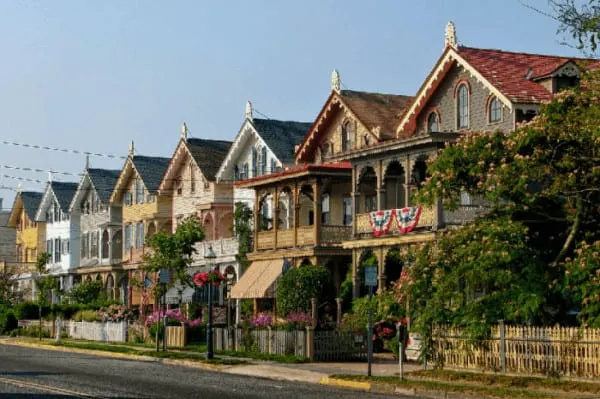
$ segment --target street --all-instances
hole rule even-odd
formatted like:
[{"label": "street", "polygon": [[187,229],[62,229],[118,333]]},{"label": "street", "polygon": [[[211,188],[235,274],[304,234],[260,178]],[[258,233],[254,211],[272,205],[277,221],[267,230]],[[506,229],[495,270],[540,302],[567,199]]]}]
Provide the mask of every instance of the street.
[{"label": "street", "polygon": [[[221,373],[192,368],[165,365],[154,362],[113,358],[4,345],[0,345],[0,398],[66,398],[70,397],[131,398],[258,398],[353,398],[357,396],[357,392],[335,389],[318,385],[279,381]],[[360,393],[360,398],[386,398],[384,395]]]}]

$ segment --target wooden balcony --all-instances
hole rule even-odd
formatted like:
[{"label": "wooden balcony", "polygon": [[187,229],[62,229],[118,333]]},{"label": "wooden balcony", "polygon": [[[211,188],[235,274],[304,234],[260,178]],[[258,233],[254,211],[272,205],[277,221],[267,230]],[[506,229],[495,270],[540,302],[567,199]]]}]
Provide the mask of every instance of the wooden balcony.
[{"label": "wooden balcony", "polygon": [[318,243],[315,242],[315,226],[302,226],[295,229],[284,229],[276,231],[262,231],[258,232],[257,241],[257,250],[262,250],[288,248],[294,248],[294,232],[296,236],[296,247],[301,247],[315,245],[332,245],[339,244],[343,241],[351,238],[351,226],[322,225],[319,238]]},{"label": "wooden balcony", "polygon": [[[435,206],[423,206],[421,210],[421,214],[416,228],[427,228],[431,229],[435,224]],[[369,213],[362,213],[355,216],[356,232],[357,235],[373,235],[373,230],[371,226]],[[389,231],[385,236],[395,235],[399,234],[395,218],[392,219]]]}]

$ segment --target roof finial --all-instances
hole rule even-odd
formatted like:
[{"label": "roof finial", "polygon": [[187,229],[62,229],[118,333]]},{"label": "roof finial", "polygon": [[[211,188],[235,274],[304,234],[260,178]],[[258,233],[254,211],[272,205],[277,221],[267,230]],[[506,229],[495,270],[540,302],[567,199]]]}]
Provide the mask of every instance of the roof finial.
[{"label": "roof finial", "polygon": [[20,193],[21,193],[22,189],[22,183],[18,183],[17,188],[17,192]]},{"label": "roof finial", "polygon": [[337,69],[333,69],[331,77],[331,90],[340,93],[341,89],[341,82],[339,73]]},{"label": "roof finial", "polygon": [[253,107],[251,102],[249,101],[246,102],[245,111],[245,118],[251,121],[253,120]]},{"label": "roof finial", "polygon": [[134,155],[134,141],[132,140],[129,145],[129,148],[128,153],[129,157],[133,157]]},{"label": "roof finial", "polygon": [[184,121],[181,128],[181,138],[185,140],[187,139],[188,135],[188,128],[186,123]]},{"label": "roof finial", "polygon": [[457,42],[456,29],[455,24],[451,21],[449,21],[446,26],[445,35],[445,47],[449,46],[456,49],[457,47]]},{"label": "roof finial", "polygon": [[48,182],[51,183],[52,183],[52,171],[48,171]]},{"label": "roof finial", "polygon": [[87,153],[86,157],[85,166],[85,170],[88,170],[90,165],[89,153],[88,155]]}]

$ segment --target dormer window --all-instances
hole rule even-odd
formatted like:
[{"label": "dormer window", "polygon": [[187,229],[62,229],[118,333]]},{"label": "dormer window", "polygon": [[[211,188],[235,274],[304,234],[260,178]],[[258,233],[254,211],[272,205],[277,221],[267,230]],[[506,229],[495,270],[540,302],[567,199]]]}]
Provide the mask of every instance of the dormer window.
[{"label": "dormer window", "polygon": [[465,83],[461,83],[458,88],[457,93],[456,99],[457,113],[457,125],[458,129],[465,129],[469,127],[469,89]]},{"label": "dormer window", "polygon": [[497,97],[494,97],[490,100],[489,105],[488,111],[489,119],[489,123],[491,123],[500,122],[502,118],[502,109],[501,104]]},{"label": "dormer window", "polygon": [[439,117],[437,113],[438,112],[432,111],[429,115],[427,121],[427,131],[431,133],[432,132],[439,132]]},{"label": "dormer window", "polygon": [[342,126],[341,137],[342,147],[342,151],[350,151],[352,147],[352,125],[350,121],[348,121]]}]

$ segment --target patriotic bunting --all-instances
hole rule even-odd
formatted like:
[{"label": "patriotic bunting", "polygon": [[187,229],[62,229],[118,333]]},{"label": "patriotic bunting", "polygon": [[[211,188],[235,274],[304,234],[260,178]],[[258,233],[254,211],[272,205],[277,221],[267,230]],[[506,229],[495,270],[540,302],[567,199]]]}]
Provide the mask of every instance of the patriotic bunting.
[{"label": "patriotic bunting", "polygon": [[370,223],[373,230],[374,236],[378,237],[387,233],[393,219],[394,209],[391,210],[377,211],[369,213],[370,219]]},{"label": "patriotic bunting", "polygon": [[417,226],[421,212],[421,206],[417,207],[410,207],[398,209],[395,209],[395,214],[398,230],[401,234],[405,234],[413,230]]}]

